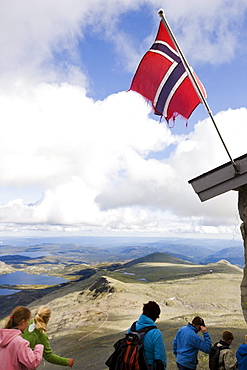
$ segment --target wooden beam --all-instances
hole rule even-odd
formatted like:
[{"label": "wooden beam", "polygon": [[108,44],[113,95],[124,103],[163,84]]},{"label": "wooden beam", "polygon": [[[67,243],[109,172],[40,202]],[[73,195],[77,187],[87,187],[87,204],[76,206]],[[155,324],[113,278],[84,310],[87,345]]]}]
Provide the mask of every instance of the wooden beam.
[{"label": "wooden beam", "polygon": [[247,184],[247,154],[242,156],[235,159],[234,161],[238,169],[238,173],[237,174],[231,162],[229,162],[212,170],[197,177],[188,181],[192,186],[194,190],[198,195],[201,201],[204,201],[212,198],[226,192],[230,190],[234,190],[243,185]]}]

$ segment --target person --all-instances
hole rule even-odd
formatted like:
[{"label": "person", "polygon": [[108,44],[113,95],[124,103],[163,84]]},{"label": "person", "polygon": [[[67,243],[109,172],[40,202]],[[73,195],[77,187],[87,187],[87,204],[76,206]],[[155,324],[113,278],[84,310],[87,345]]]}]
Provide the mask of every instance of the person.
[{"label": "person", "polygon": [[[195,370],[197,366],[198,362],[197,357],[199,350],[205,353],[209,353],[212,345],[210,336],[205,325],[204,321],[201,317],[197,316],[193,318],[192,323],[188,323],[187,325],[180,328],[177,333],[174,339],[173,344],[173,352],[176,357],[177,368],[180,370]],[[203,338],[196,333],[202,331]]]},{"label": "person", "polygon": [[22,331],[28,326],[31,316],[31,311],[27,307],[19,306],[14,309],[9,317],[6,322],[5,327],[0,329],[0,366],[1,370],[35,370],[40,363],[42,359],[44,345],[38,344],[35,346],[33,351],[30,347],[29,342],[22,338],[21,335]]},{"label": "person", "polygon": [[30,323],[24,331],[22,335],[23,338],[29,341],[31,349],[32,347],[33,349],[38,342],[44,345],[44,351],[43,356],[46,361],[55,364],[63,366],[68,366],[72,367],[74,363],[74,359],[61,357],[53,353],[52,349],[51,349],[48,337],[46,333],[47,331],[46,327],[48,323],[51,316],[51,309],[47,306],[40,306],[37,310],[35,314],[34,319],[30,321]]},{"label": "person", "polygon": [[247,335],[245,335],[245,343],[241,344],[237,350],[236,355],[237,361],[237,365],[239,370],[246,370],[247,368]]},{"label": "person", "polygon": [[[159,329],[152,329],[146,333],[143,340],[144,354],[148,364],[151,365],[155,365],[155,370],[162,370],[166,369],[166,351],[164,342],[162,334]],[[136,330],[141,330],[148,326],[158,326],[154,323],[159,317],[161,311],[159,306],[155,301],[150,301],[143,305],[143,311],[136,323]]]},{"label": "person", "polygon": [[221,370],[237,370],[237,361],[236,357],[232,351],[229,347],[233,341],[234,337],[233,333],[230,331],[224,331],[222,334],[222,339],[217,343],[215,345],[220,348],[221,347],[225,347],[220,350],[219,360],[218,362],[219,366],[218,369]]}]

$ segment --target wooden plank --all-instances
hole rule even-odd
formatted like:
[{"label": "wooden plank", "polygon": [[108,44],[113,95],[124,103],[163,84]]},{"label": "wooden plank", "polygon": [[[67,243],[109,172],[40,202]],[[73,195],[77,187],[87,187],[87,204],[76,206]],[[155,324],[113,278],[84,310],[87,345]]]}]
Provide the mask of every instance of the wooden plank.
[{"label": "wooden plank", "polygon": [[231,162],[229,162],[212,170],[197,177],[189,181],[192,186],[194,190],[198,195],[201,201],[205,201],[230,190],[234,190],[240,186],[247,184],[247,154],[242,156],[235,159],[234,161],[239,171],[237,175]]},{"label": "wooden plank", "polygon": [[224,193],[230,190],[234,190],[243,185],[247,184],[247,173],[245,173],[245,174],[239,177],[232,179],[231,179],[226,182],[222,183],[210,188],[206,189],[203,191],[197,193],[199,197],[202,202],[207,200]]}]

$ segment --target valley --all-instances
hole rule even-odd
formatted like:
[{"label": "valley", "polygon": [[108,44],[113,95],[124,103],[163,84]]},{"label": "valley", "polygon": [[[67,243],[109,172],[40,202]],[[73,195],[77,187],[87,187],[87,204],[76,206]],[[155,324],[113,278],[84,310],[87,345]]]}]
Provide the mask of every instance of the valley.
[{"label": "valley", "polygon": [[[53,248],[49,246],[50,254],[34,258],[5,257],[5,262],[1,259],[0,274],[21,271],[31,274],[45,274],[49,276],[57,276],[67,279],[66,283],[49,286],[41,285],[23,285],[5,286],[5,288],[18,289],[22,291],[8,296],[0,296],[0,325],[3,326],[5,318],[16,305],[28,305],[34,314],[37,307],[44,304],[52,307],[52,315],[48,328],[52,348],[57,355],[75,358],[74,370],[84,369],[107,370],[105,362],[113,350],[113,344],[122,337],[128,328],[141,314],[143,304],[153,299],[161,306],[161,314],[157,324],[163,335],[167,350],[168,370],[176,369],[175,358],[172,352],[172,341],[179,327],[186,324],[196,315],[200,315],[204,318],[213,342],[219,340],[223,330],[232,330],[235,336],[232,346],[234,351],[243,342],[247,329],[243,318],[240,300],[240,286],[243,272],[241,268],[225,260],[220,260],[215,263],[201,264],[178,258],[167,253],[156,252],[131,259],[114,259],[109,261],[99,260],[93,262],[90,258],[95,260],[96,256],[90,257],[90,248],[83,255],[78,253],[71,257],[69,253],[51,254]],[[208,356],[200,353],[198,370],[208,369]],[[45,366],[46,370],[58,369],[60,367],[43,361],[39,368]]]}]

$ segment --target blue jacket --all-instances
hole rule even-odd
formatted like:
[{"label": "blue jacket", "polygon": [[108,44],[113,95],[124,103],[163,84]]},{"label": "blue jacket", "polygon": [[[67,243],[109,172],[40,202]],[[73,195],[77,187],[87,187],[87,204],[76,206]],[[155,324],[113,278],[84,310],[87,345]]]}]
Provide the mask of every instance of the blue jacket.
[{"label": "blue jacket", "polygon": [[203,338],[197,334],[197,329],[190,323],[186,326],[184,326],[179,329],[174,339],[173,344],[173,352],[176,357],[176,362],[182,365],[191,369],[196,369],[197,364],[198,362],[197,358],[198,350],[201,350],[202,352],[209,353],[211,349],[211,345],[212,345],[210,336],[208,332],[203,333]]},{"label": "blue jacket", "polygon": [[[166,369],[166,351],[164,342],[162,334],[160,330],[158,329],[152,329],[146,333],[143,340],[144,352],[147,362],[151,365],[155,363],[155,360],[160,360],[162,361],[164,365],[164,369]],[[140,330],[148,326],[156,326],[155,322],[151,319],[145,315],[141,315],[136,323],[136,330]]]},{"label": "blue jacket", "polygon": [[237,361],[239,370],[243,370],[247,369],[247,343],[246,345],[245,343],[240,345],[236,353]]}]

